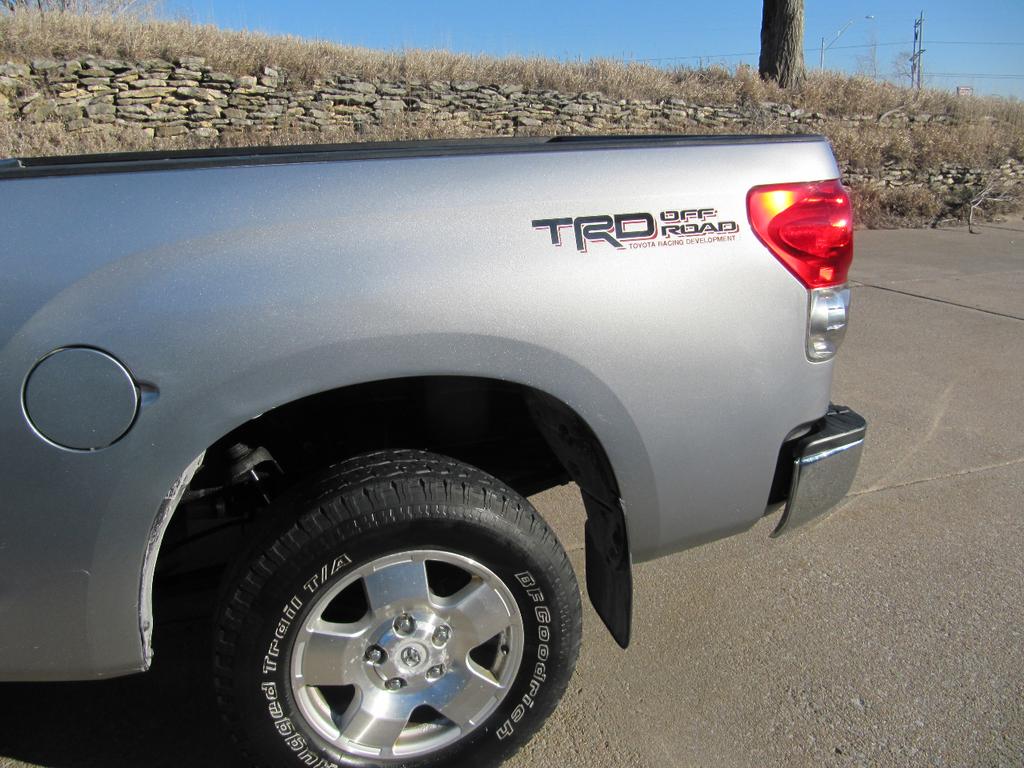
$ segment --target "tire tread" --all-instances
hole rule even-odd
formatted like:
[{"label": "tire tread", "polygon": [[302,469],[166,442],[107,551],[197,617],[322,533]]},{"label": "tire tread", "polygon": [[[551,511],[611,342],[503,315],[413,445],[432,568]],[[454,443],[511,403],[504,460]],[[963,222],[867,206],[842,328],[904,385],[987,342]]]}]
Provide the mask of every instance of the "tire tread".
[{"label": "tire tread", "polygon": [[[214,630],[213,678],[216,702],[232,738],[252,765],[260,765],[259,755],[249,746],[236,700],[234,672],[240,637],[247,617],[255,611],[263,588],[312,540],[336,528],[346,538],[392,524],[426,518],[441,520],[471,517],[477,523],[486,512],[505,520],[529,540],[530,546],[548,566],[548,577],[555,585],[565,585],[576,600],[575,610],[558,612],[563,637],[567,638],[562,661],[574,667],[582,637],[578,626],[581,610],[575,574],[567,555],[547,524],[527,501],[497,479],[472,466],[444,456],[414,449],[391,449],[368,453],[340,462],[310,484],[283,499],[263,536],[253,537],[253,545],[246,549],[226,575]],[[561,697],[561,689],[538,719],[541,724]]]}]

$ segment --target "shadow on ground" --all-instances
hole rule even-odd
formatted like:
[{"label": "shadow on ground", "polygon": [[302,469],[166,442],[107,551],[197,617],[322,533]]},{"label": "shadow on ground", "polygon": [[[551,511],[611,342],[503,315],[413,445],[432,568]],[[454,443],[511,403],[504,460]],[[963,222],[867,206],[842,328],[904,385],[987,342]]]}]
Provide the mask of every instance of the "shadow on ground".
[{"label": "shadow on ground", "polygon": [[2,732],[0,736],[0,765],[8,765],[5,759],[54,768],[155,768],[189,766],[241,766],[214,705],[209,680],[209,656],[208,627],[205,622],[191,621],[172,624],[156,637],[157,652],[152,670],[146,674],[95,682],[0,685]]}]

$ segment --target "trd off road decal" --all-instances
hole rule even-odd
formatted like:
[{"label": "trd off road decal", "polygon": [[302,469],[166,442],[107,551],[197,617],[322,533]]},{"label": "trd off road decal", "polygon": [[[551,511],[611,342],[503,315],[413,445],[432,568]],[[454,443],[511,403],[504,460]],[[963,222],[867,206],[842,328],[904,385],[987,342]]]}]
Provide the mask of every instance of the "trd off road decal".
[{"label": "trd off road decal", "polygon": [[740,228],[735,220],[720,220],[717,208],[697,208],[693,209],[661,211],[657,216],[645,212],[538,219],[532,221],[533,228],[549,233],[551,245],[561,247],[564,239],[572,239],[578,252],[587,253],[589,243],[604,243],[618,249],[631,249],[724,242],[734,241]]}]

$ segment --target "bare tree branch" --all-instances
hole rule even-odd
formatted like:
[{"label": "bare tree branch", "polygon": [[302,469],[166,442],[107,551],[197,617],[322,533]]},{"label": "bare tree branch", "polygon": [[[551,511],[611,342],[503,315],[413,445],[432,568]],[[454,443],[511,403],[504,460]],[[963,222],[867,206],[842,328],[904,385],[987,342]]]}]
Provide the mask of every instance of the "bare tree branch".
[{"label": "bare tree branch", "polygon": [[981,206],[987,202],[1010,202],[1013,198],[1004,192],[996,192],[996,183],[993,181],[989,181],[976,196],[969,201],[969,214],[968,219],[969,233],[973,234],[977,233],[974,228],[974,219],[976,212],[980,210]]},{"label": "bare tree branch", "polygon": [[880,123],[889,117],[895,114],[903,112],[906,108],[906,105],[900,105],[896,107],[883,113],[879,116],[878,121]]}]

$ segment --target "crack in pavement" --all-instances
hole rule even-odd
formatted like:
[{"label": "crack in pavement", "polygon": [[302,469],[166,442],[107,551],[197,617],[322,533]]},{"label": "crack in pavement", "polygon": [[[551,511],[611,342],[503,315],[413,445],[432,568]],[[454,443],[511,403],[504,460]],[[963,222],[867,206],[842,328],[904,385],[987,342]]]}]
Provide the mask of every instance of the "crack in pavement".
[{"label": "crack in pavement", "polygon": [[962,304],[956,302],[889,287],[857,281],[852,281],[854,287],[867,287],[943,304],[987,314],[990,315],[1024,322],[1024,317],[968,305]]},{"label": "crack in pavement", "polygon": [[1024,229],[1017,228],[1013,227],[1001,226],[990,224],[976,224],[975,226],[981,229],[986,229],[1006,231],[1017,232],[1024,232]]},{"label": "crack in pavement", "polygon": [[850,493],[844,498],[848,499],[893,489],[897,489],[940,480],[970,475],[1003,468],[1020,464],[1024,464],[1024,457],[978,467],[969,468],[925,478],[921,478],[900,483],[874,487]]},{"label": "crack in pavement", "polygon": [[922,438],[915,440],[911,448],[902,452],[898,460],[890,464],[890,468],[876,483],[876,487],[884,488],[887,481],[897,476],[899,472],[905,468],[923,448],[931,442],[949,409],[952,393],[958,382],[950,381],[943,392],[936,401],[936,408],[931,420],[931,424]]},{"label": "crack in pavement", "polygon": [[[921,282],[935,282],[945,280],[956,281],[981,277],[987,277],[1024,274],[1024,270],[1015,267],[1006,269],[967,273],[945,274],[938,274],[912,278],[903,278],[891,280],[888,285],[893,286]],[[851,278],[850,282],[853,286],[876,287],[884,289],[886,286],[868,283]]]}]

